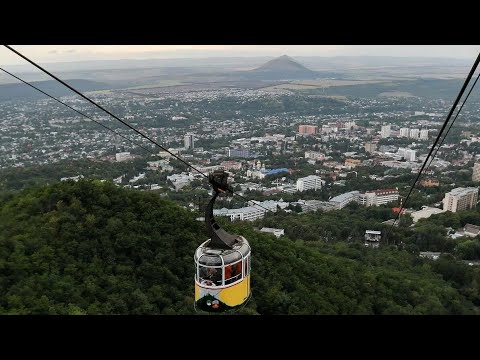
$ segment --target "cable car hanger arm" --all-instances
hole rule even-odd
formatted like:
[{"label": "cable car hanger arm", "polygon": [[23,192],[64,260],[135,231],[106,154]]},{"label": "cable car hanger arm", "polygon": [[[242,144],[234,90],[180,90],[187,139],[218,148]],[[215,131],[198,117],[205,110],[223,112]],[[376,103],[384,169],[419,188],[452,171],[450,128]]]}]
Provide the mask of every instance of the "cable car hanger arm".
[{"label": "cable car hanger arm", "polygon": [[219,170],[209,174],[209,181],[213,188],[213,196],[207,206],[205,214],[205,220],[208,233],[211,239],[209,246],[214,248],[223,249],[231,249],[238,242],[242,239],[237,235],[230,234],[218,225],[213,214],[213,209],[215,201],[219,194],[222,193],[229,192],[233,194],[233,191],[227,182],[228,175],[225,171]]}]

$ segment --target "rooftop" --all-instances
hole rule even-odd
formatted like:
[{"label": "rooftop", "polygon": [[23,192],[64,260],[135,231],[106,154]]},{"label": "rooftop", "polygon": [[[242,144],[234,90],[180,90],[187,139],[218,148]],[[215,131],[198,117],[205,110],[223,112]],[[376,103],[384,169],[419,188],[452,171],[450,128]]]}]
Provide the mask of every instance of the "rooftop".
[{"label": "rooftop", "polygon": [[471,192],[476,191],[478,192],[478,188],[476,187],[470,187],[466,188],[461,187],[453,189],[449,192],[450,195],[457,196],[462,195],[466,195]]},{"label": "rooftop", "polygon": [[359,191],[350,191],[352,192],[345,193],[332,198],[332,199],[328,200],[331,202],[341,202],[347,200],[353,196],[358,195],[359,195]]}]

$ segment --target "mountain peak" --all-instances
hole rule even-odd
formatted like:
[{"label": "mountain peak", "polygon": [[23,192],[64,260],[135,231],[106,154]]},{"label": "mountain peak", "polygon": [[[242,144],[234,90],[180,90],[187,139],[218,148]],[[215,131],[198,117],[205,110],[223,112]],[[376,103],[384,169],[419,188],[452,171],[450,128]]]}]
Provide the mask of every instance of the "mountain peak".
[{"label": "mountain peak", "polygon": [[294,60],[294,59],[287,55],[283,55],[273,59],[264,64],[254,71],[276,71],[274,72],[280,71],[290,73],[294,72],[297,73],[312,73],[312,71]]}]

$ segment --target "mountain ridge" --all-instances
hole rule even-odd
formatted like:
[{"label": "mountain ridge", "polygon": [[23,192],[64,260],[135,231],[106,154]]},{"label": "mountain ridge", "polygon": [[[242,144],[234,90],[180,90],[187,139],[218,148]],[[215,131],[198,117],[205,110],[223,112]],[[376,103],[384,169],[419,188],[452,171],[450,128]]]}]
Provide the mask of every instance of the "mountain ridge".
[{"label": "mountain ridge", "polygon": [[319,73],[311,70],[306,67],[287,55],[283,55],[273,59],[254,69],[247,72],[248,76],[260,78],[264,80],[296,79],[312,79],[318,77]]},{"label": "mountain ridge", "polygon": [[[34,99],[47,98],[47,96],[32,88],[22,83],[8,83],[6,84],[0,84],[0,101],[13,100],[19,98],[26,99]],[[58,97],[70,95],[73,95],[73,92],[61,84],[54,80],[45,80],[43,81],[35,81],[29,82],[33,85],[53,96]],[[79,91],[83,92],[112,89],[112,86],[105,83],[82,79],[69,79],[65,81]]]},{"label": "mountain ridge", "polygon": [[286,54],[281,56],[273,59],[269,61],[257,68],[252,71],[289,71],[315,73]]}]

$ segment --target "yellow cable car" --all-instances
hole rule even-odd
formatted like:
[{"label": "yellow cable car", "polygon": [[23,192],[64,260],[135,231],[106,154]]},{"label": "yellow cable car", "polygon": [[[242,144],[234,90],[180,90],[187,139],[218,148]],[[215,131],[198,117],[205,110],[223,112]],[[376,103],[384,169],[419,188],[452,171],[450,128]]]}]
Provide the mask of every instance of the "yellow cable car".
[{"label": "yellow cable car", "polygon": [[214,189],[214,194],[207,207],[205,217],[208,232],[211,238],[200,245],[196,251],[194,257],[196,273],[195,278],[195,309],[210,312],[221,312],[234,311],[244,305],[249,299],[251,294],[250,283],[251,249],[247,240],[242,236],[229,234],[217,224],[213,216],[213,206],[218,195],[226,191],[231,191],[227,184],[228,174],[223,171],[216,171],[208,177]]}]

